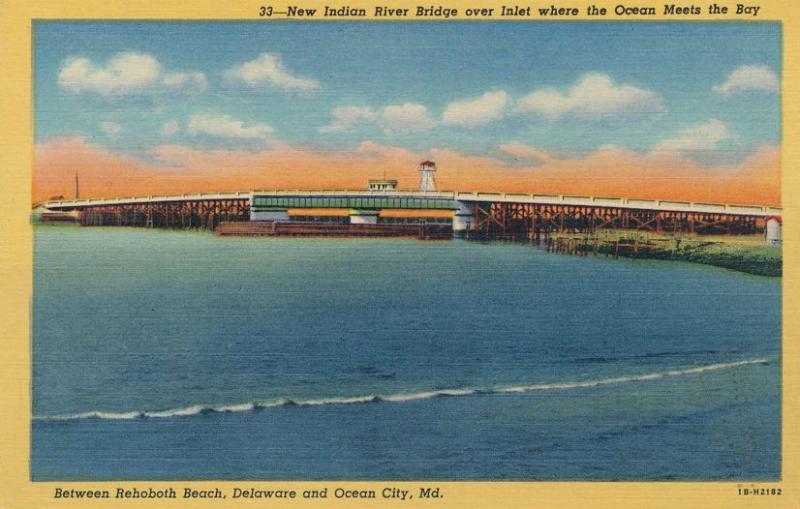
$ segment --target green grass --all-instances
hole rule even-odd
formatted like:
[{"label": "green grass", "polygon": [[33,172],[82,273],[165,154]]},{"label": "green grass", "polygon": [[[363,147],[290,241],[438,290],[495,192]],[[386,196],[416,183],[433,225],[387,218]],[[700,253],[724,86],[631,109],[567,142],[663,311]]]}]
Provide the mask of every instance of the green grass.
[{"label": "green grass", "polygon": [[[782,250],[780,246],[766,245],[761,235],[735,236],[709,236],[675,237],[638,232],[622,231],[604,231],[585,237],[591,241],[597,239],[599,253],[613,254],[616,241],[621,240],[628,243],[636,242],[640,247],[637,253],[627,249],[619,251],[619,256],[649,259],[671,260],[705,264],[752,274],[777,277],[782,275]],[[575,238],[574,234],[563,236]]]},{"label": "green grass", "polygon": [[780,247],[768,246],[741,245],[721,243],[716,243],[697,245],[689,243],[674,251],[672,258],[692,262],[718,266],[747,273],[768,276],[782,276],[782,252]]}]

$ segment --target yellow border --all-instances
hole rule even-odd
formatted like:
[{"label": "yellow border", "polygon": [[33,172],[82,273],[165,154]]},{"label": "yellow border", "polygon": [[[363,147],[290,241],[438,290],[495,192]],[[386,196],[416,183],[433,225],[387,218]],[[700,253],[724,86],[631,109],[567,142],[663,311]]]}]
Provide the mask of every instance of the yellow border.
[{"label": "yellow border", "polygon": [[[32,166],[31,27],[33,19],[229,19],[258,20],[258,5],[320,7],[326,4],[368,8],[377,4],[411,7],[434,4],[459,8],[460,14],[469,6],[532,5],[528,2],[448,0],[417,2],[410,0],[387,0],[383,3],[366,0],[239,1],[197,0],[166,3],[143,0],[84,0],[79,3],[66,0],[1,0],[0,7],[0,167],[3,179],[0,189],[0,321],[3,341],[0,356],[0,407],[2,411],[0,444],[0,509],[91,506],[96,507],[171,507],[190,504],[194,507],[346,507],[399,507],[400,502],[380,500],[357,503],[338,500],[274,502],[237,500],[213,501],[161,501],[107,500],[91,502],[52,499],[55,483],[32,483],[29,479],[29,365],[29,303],[32,284],[32,236],[29,222]],[[380,486],[440,486],[445,496],[440,499],[403,502],[403,506],[468,507],[571,507],[582,505],[589,507],[734,507],[743,506],[796,507],[798,498],[798,399],[798,344],[800,325],[797,278],[798,207],[800,195],[800,98],[798,94],[800,59],[800,29],[790,0],[738,1],[762,6],[758,18],[738,16],[658,16],[643,20],[742,20],[783,22],[783,141],[782,148],[784,229],[783,360],[784,372],[782,482],[758,483],[756,487],[782,487],[782,496],[738,496],[737,489],[751,484],[709,482],[695,483],[646,483],[542,482],[480,483],[473,482],[351,483],[247,482],[242,484],[287,487],[300,490],[320,486]],[[232,482],[116,482],[108,483],[69,483],[69,488],[176,487],[191,486],[200,489],[237,484]],[[650,0],[620,1],[555,0],[556,6],[581,6],[581,15],[572,19],[603,21],[636,21],[632,18],[588,18],[583,7],[591,3],[612,9],[617,4],[654,6],[660,11],[665,3]],[[706,8],[713,1],[681,2],[677,5],[697,5]],[[716,0],[719,4],[735,7],[737,1]],[[549,5],[550,1],[532,4],[534,8]],[[535,17],[531,22],[547,22]]]}]

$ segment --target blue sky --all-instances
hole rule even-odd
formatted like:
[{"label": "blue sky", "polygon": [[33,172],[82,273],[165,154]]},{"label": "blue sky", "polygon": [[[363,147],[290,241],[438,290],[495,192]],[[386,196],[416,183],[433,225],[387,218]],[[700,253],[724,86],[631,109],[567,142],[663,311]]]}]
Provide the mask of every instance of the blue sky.
[{"label": "blue sky", "polygon": [[757,146],[780,143],[780,25],[772,23],[386,22],[47,22],[35,22],[35,100],[37,144],[75,135],[116,152],[147,158],[151,148],[168,143],[200,149],[256,150],[265,144],[278,142],[319,150],[351,150],[365,139],[418,152],[441,146],[467,154],[512,158],[514,151],[501,148],[516,143],[561,156],[585,155],[609,144],[644,153],[668,146],[704,163],[729,163],[742,159]]}]

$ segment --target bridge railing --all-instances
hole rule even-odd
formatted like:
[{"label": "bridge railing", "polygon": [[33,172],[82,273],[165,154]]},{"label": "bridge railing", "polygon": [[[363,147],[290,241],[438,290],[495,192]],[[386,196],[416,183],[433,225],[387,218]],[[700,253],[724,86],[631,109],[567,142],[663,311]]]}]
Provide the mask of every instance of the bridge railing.
[{"label": "bridge railing", "polygon": [[53,208],[110,205],[136,203],[145,203],[187,201],[217,200],[224,199],[243,199],[251,197],[251,192],[232,192],[230,193],[203,193],[172,195],[153,195],[134,197],[96,198],[73,200],[61,200],[47,201],[41,204],[47,208]]},{"label": "bridge railing", "polygon": [[697,202],[626,198],[618,198],[595,196],[540,194],[526,194],[471,192],[457,192],[456,201],[473,202],[496,202],[586,206],[613,207],[670,211],[720,213],[736,215],[780,215],[782,211],[781,207],[750,205],[724,204]]},{"label": "bridge railing", "polygon": [[252,192],[253,195],[266,196],[332,196],[336,197],[343,196],[356,196],[360,197],[381,196],[407,196],[433,198],[445,198],[454,199],[456,193],[449,191],[422,192],[418,191],[388,190],[330,190],[314,191],[292,190],[258,190]]}]

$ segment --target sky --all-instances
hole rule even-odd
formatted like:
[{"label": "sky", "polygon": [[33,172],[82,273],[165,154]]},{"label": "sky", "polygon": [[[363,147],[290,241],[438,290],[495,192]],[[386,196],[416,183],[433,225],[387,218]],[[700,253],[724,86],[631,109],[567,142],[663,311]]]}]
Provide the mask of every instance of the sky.
[{"label": "sky", "polygon": [[395,22],[36,22],[34,26],[35,159],[33,201],[59,195],[74,196],[74,172],[80,172],[82,198],[261,189],[363,189],[368,178],[395,177],[405,189],[417,186],[416,164],[423,159],[436,160],[438,186],[443,189],[616,196],[738,203],[779,204],[781,31],[775,23]]}]

